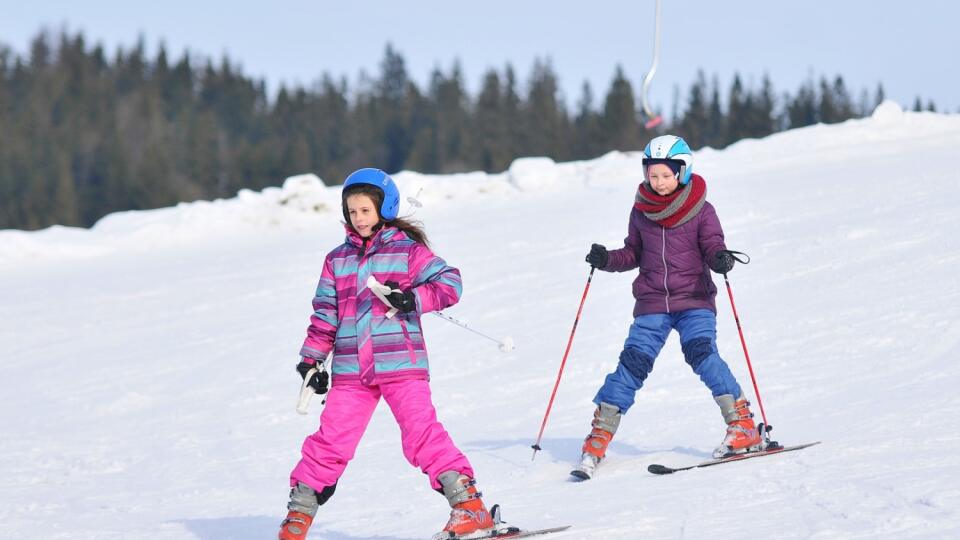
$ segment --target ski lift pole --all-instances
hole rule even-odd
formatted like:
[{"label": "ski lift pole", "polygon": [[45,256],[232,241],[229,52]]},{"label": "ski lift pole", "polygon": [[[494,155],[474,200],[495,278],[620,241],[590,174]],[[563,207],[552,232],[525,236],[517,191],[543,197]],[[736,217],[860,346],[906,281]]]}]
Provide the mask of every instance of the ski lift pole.
[{"label": "ski lift pole", "polygon": [[570,351],[573,339],[593,276],[596,268],[592,266],[590,271],[577,313],[558,373],[539,432],[536,442],[532,445],[533,451],[532,461],[535,458],[537,451],[541,450],[540,444],[547,420],[553,404],[567,359]]},{"label": "ski lift pole", "polygon": [[656,0],[655,5],[655,23],[654,44],[653,61],[650,69],[647,73],[644,79],[642,89],[642,106],[647,119],[644,127],[649,130],[659,125],[662,121],[662,117],[654,113],[649,103],[648,90],[656,72],[658,66],[660,49],[660,36],[661,0]]}]

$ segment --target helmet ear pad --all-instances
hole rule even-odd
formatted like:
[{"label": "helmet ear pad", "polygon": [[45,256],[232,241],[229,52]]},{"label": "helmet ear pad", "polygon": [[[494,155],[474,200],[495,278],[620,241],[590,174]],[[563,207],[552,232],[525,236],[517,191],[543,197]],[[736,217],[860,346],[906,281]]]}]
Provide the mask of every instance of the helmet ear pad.
[{"label": "helmet ear pad", "polygon": [[686,174],[687,167],[686,162],[680,159],[658,158],[644,158],[642,161],[644,176],[645,180],[649,181],[647,174],[649,165],[662,164],[666,165],[671,169],[681,185],[685,185],[689,180],[689,175]]}]

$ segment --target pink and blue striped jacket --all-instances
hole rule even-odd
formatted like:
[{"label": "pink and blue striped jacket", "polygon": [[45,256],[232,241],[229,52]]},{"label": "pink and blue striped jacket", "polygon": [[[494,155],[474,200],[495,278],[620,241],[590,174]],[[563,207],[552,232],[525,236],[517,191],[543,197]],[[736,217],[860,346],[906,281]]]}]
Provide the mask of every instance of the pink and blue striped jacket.
[{"label": "pink and blue striped jacket", "polygon": [[[449,266],[426,246],[410,239],[405,233],[394,227],[385,227],[364,243],[360,236],[348,228],[346,241],[327,255],[313,302],[314,313],[300,355],[305,358],[322,361],[332,349],[331,384],[353,384],[374,385],[397,379],[430,379],[427,354],[420,323],[420,314],[444,309],[455,304],[461,295],[462,285],[459,270]],[[391,280],[399,283],[401,289],[412,289],[416,299],[416,310],[406,314],[398,312],[392,319],[385,316],[389,308],[365,286],[371,274],[381,283]]]}]

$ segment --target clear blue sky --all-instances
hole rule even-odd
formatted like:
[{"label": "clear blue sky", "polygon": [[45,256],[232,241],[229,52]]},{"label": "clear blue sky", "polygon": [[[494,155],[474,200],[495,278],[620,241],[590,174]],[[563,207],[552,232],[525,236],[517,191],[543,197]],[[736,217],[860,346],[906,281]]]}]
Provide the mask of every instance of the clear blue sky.
[{"label": "clear blue sky", "polygon": [[[535,58],[551,58],[569,104],[576,103],[584,79],[592,84],[597,104],[607,90],[616,65],[621,65],[638,93],[652,57],[654,0],[613,1],[531,0],[460,2],[454,0],[366,1],[276,0],[272,3],[214,0],[139,2],[108,0],[31,2],[0,0],[0,42],[21,54],[41,28],[82,31],[90,43],[99,42],[112,52],[118,45],[128,49],[142,35],[152,55],[161,41],[175,60],[185,51],[218,60],[224,53],[241,65],[246,75],[266,79],[272,92],[282,83],[311,84],[322,72],[347,76],[352,85],[361,70],[376,75],[387,41],[404,56],[410,76],[423,88],[433,67],[448,71],[455,58],[460,59],[469,89],[475,94],[484,71],[511,63],[523,83]],[[767,72],[779,92],[793,92],[810,76],[842,74],[856,101],[862,88],[872,92],[881,81],[888,96],[909,107],[917,95],[955,113],[960,109],[960,71],[954,58],[960,51],[960,2],[925,0],[898,3],[813,0],[797,2],[690,0],[664,0],[661,64],[650,93],[653,104],[669,114],[677,84],[684,98],[698,68],[719,76],[724,90],[736,70],[756,86]]]}]

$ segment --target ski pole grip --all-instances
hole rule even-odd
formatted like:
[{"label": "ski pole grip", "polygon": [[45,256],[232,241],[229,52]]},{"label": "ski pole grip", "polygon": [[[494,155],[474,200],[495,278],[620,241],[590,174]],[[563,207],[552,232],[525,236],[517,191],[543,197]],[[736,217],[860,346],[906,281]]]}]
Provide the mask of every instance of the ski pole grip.
[{"label": "ski pole grip", "polygon": [[376,297],[380,299],[383,303],[391,308],[387,311],[386,316],[388,318],[392,318],[399,310],[393,306],[386,297],[389,294],[396,291],[378,282],[378,280],[373,275],[369,275],[366,285]]},{"label": "ski pole grip", "polygon": [[298,414],[304,415],[308,414],[308,408],[311,397],[315,394],[314,390],[308,383],[312,376],[319,371],[317,367],[313,367],[305,374],[299,395],[296,410]]}]

